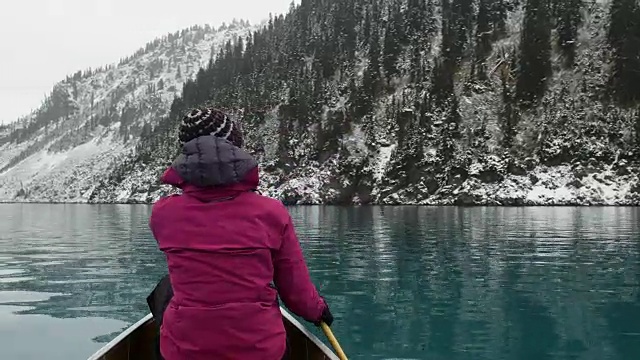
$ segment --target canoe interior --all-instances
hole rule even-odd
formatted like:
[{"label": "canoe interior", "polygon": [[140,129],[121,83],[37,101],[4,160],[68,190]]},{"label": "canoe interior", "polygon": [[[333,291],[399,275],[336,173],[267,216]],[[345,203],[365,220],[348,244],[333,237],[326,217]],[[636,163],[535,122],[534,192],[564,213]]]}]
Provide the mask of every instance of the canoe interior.
[{"label": "canoe interior", "polygon": [[[154,340],[157,334],[157,327],[151,315],[150,314],[130,327],[88,359],[89,360],[156,360],[154,350]],[[339,360],[337,356],[325,345],[299,322],[288,313],[285,309],[281,309],[283,316],[283,320],[289,340],[291,349],[291,360]]]}]

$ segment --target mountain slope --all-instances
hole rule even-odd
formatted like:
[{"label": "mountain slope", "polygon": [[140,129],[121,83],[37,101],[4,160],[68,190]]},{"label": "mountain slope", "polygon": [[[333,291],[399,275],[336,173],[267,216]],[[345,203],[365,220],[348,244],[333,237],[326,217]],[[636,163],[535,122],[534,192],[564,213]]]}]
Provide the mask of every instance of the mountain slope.
[{"label": "mountain slope", "polygon": [[195,26],[153,41],[130,57],[121,60],[118,65],[77,73],[56,84],[40,108],[28,116],[0,130],[0,199],[7,201],[51,201],[86,202],[97,184],[111,173],[129,154],[134,153],[139,140],[150,134],[162,118],[168,115],[170,106],[175,97],[181,95],[182,85],[208,63],[213,52],[229,40],[252,29],[242,22],[216,30],[208,26]]},{"label": "mountain slope", "polygon": [[316,204],[323,203],[548,205],[553,204],[639,204],[640,92],[634,82],[640,56],[640,29],[632,19],[640,14],[639,6],[631,0],[593,1],[559,0],[346,0],[342,1],[304,0],[287,14],[270,19],[265,26],[222,46],[214,59],[183,87],[182,94],[151,131],[141,136],[134,151],[126,153],[81,197],[91,202],[150,202],[172,190],[158,184],[158,177],[179,151],[175,141],[178,121],[191,107],[210,104],[228,110],[246,129],[248,148],[261,162],[263,192],[290,204]]},{"label": "mountain slope", "polygon": [[[263,172],[263,191],[288,203],[476,204],[638,204],[638,134],[636,104],[623,103],[614,97],[634,90],[614,85],[621,74],[611,69],[624,59],[612,51],[610,24],[616,16],[615,2],[478,0],[425,1],[419,0],[346,0],[338,3],[308,0],[284,16],[273,18],[268,26],[234,47],[229,46],[192,86],[198,88],[174,102],[174,110],[151,140],[116,171],[117,175],[103,181],[91,200],[97,202],[130,199],[149,202],[166,192],[157,182],[157,176],[175,155],[175,123],[187,108],[208,102],[227,109],[243,109],[235,114],[248,130],[249,148],[260,160]],[[617,30],[625,34],[636,30],[622,26]]]}]

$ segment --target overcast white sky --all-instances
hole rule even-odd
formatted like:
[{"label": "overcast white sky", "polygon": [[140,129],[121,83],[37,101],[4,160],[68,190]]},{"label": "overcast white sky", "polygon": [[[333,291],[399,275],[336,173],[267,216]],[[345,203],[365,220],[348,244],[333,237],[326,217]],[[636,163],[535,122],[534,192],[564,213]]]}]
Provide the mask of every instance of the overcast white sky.
[{"label": "overcast white sky", "polygon": [[91,67],[97,67],[118,61],[122,57],[129,55],[155,38],[195,24],[209,24],[217,26],[234,18],[245,19],[255,23],[267,18],[269,13],[286,13],[292,0],[18,0],[0,0],[0,123],[10,122],[38,107],[44,97],[58,81],[63,80],[66,75]]}]

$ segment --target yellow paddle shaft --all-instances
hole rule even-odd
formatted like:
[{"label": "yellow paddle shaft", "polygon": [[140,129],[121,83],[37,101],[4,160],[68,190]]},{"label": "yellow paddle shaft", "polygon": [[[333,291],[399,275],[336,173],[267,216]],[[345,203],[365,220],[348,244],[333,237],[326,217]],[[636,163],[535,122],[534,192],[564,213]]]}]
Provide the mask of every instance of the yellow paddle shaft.
[{"label": "yellow paddle shaft", "polygon": [[348,360],[346,355],[338,342],[329,326],[325,323],[321,321],[321,327],[325,335],[335,350],[340,360]]}]

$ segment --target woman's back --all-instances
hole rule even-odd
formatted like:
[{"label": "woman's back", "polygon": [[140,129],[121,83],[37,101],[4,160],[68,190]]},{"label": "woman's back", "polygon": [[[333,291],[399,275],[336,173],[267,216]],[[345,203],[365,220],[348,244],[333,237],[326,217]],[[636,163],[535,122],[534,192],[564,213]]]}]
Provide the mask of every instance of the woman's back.
[{"label": "woman's back", "polygon": [[164,316],[162,352],[177,353],[180,357],[164,356],[168,360],[176,358],[197,359],[201,357],[223,359],[225,354],[237,359],[250,359],[254,358],[279,359],[284,351],[283,337],[285,332],[276,299],[277,291],[270,284],[273,280],[272,252],[277,250],[277,223],[268,212],[269,204],[256,194],[244,193],[234,199],[221,202],[200,203],[198,199],[185,195],[168,198],[153,209],[152,222],[158,222],[154,227],[160,248],[166,255],[171,281],[175,294]]},{"label": "woman's back", "polygon": [[279,233],[284,226],[282,211],[271,200],[251,192],[241,194],[232,200],[228,200],[203,203],[192,195],[171,197],[158,204],[153,210],[152,223],[158,238],[160,249],[166,253],[174,290],[179,297],[177,301],[186,306],[205,306],[212,307],[231,302],[258,302],[271,299],[276,291],[269,285],[273,280],[273,272],[272,253],[278,250],[281,244]]}]

